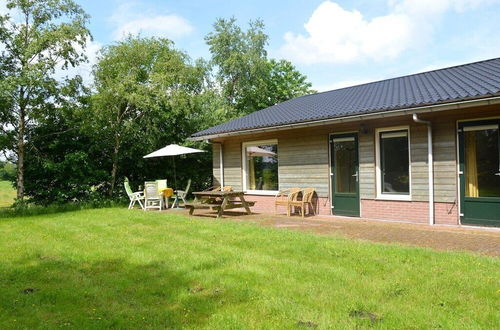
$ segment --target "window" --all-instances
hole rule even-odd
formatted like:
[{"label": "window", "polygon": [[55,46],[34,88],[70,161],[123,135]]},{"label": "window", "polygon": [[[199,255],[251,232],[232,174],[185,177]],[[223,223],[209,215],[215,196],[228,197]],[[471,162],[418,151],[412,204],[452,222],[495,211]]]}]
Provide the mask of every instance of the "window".
[{"label": "window", "polygon": [[336,193],[356,193],[357,185],[357,144],[354,137],[341,137],[339,138],[333,138],[334,166],[335,190]]},{"label": "window", "polygon": [[278,189],[278,146],[276,140],[271,140],[267,141],[261,141],[245,143],[243,145],[243,170],[244,190],[248,192],[266,193],[275,193]]},{"label": "window", "polygon": [[393,128],[391,129],[377,130],[377,186],[378,198],[387,199],[395,199],[410,200],[410,161],[409,138],[409,132],[408,128]]},{"label": "window", "polygon": [[493,125],[473,126],[468,126],[464,127],[465,156],[465,197],[500,197],[500,163],[499,159],[500,155],[499,138],[499,128],[497,123]]}]

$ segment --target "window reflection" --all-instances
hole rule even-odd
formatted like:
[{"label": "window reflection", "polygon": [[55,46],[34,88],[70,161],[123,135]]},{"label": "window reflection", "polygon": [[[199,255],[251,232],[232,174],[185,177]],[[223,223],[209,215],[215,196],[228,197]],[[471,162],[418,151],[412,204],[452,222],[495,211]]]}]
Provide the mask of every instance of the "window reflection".
[{"label": "window reflection", "polygon": [[335,191],[339,193],[356,193],[356,151],[354,137],[351,141],[344,141],[334,142],[334,150],[335,154],[334,156],[335,176],[334,174],[335,182]]},{"label": "window reflection", "polygon": [[406,129],[402,131],[398,131],[384,132],[380,133],[380,163],[381,175],[382,193],[397,194],[409,194],[409,161],[408,138],[408,133]]},{"label": "window reflection", "polygon": [[278,190],[278,155],[277,144],[267,144],[263,145],[254,145],[246,146],[245,152],[247,164],[247,190],[271,190],[273,191]]}]

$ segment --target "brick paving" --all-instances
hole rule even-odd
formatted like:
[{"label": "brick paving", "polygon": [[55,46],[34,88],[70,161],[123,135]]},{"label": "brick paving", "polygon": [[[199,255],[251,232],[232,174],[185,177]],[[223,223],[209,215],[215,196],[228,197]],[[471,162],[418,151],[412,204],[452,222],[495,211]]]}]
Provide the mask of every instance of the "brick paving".
[{"label": "brick paving", "polygon": [[[385,243],[394,243],[406,245],[425,247],[442,250],[468,251],[480,254],[495,256],[500,256],[500,228],[475,228],[471,227],[438,225],[433,226],[418,224],[387,222],[357,218],[326,216],[307,217],[303,219],[299,216],[288,217],[279,215],[263,214],[256,214],[248,215],[236,212],[227,212],[222,220],[249,222],[265,226],[283,229],[306,231],[324,235],[342,236],[362,240]],[[192,217],[206,217],[215,218],[215,214],[198,209]],[[186,215],[186,211],[176,211]]]}]

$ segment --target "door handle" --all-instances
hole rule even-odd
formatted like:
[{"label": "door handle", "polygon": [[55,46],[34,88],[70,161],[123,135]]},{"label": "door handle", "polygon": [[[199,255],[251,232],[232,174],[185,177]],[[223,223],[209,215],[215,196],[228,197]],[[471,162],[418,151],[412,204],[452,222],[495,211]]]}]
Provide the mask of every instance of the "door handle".
[{"label": "door handle", "polygon": [[493,175],[500,176],[500,172],[496,173]]},{"label": "door handle", "polygon": [[351,176],[357,177],[356,178],[357,183],[358,181],[358,172],[356,172],[356,173]]}]

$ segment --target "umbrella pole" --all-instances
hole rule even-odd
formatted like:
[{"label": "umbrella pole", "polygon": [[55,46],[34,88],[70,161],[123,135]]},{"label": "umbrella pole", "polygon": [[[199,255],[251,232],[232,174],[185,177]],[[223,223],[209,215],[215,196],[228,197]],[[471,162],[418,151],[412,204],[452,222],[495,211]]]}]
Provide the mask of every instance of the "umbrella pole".
[{"label": "umbrella pole", "polygon": [[175,156],[173,156],[172,159],[173,163],[174,179],[174,190],[177,190],[176,177],[176,171],[175,160]]}]

